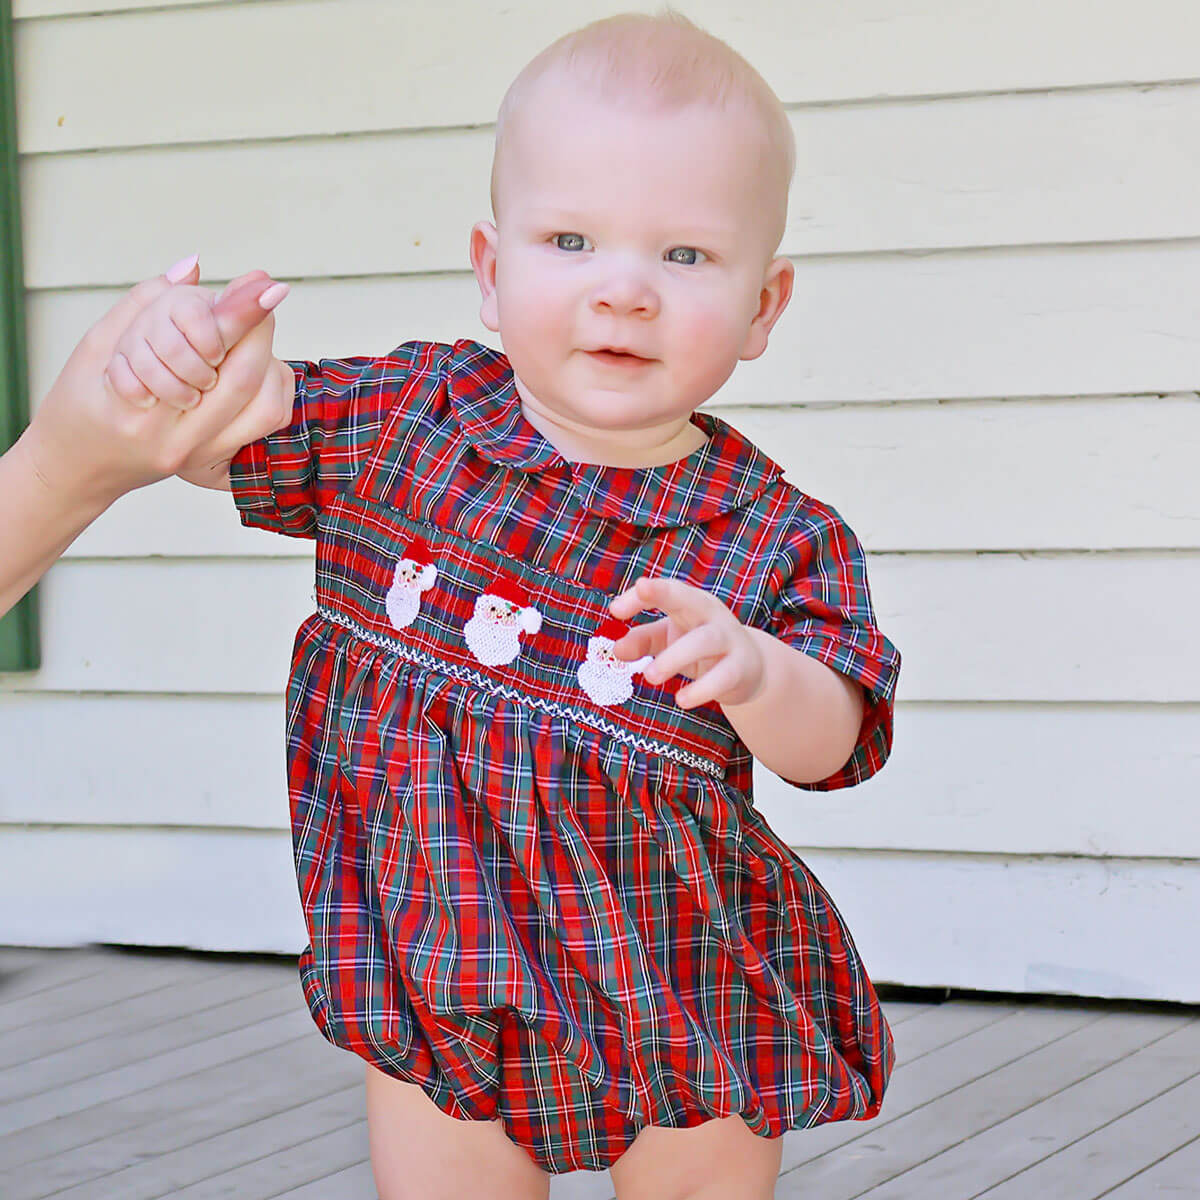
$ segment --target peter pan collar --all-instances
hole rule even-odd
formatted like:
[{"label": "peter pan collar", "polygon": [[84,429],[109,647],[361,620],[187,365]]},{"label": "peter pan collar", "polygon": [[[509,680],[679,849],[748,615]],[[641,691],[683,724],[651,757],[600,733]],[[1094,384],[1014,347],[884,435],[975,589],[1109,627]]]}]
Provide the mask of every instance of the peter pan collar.
[{"label": "peter pan collar", "polygon": [[704,522],[744,505],[759,496],[782,475],[782,469],[734,428],[712,414],[697,410],[692,418],[710,440],[683,459],[658,467],[623,467],[568,462],[524,416],[507,356],[469,338],[454,342],[443,366],[449,400],[463,434],[481,456],[503,467],[530,472],[552,469],[569,470],[576,493],[584,508],[606,517],[649,527],[667,527]]}]

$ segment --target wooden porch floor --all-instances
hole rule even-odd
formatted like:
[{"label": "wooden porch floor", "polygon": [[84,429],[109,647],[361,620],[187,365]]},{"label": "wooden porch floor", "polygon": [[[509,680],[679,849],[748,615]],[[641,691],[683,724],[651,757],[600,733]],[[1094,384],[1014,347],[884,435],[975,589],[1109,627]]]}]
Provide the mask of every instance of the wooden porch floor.
[{"label": "wooden porch floor", "polygon": [[[292,961],[94,947],[65,951],[0,949],[0,1195],[6,1200],[151,1200],[155,1198],[265,1200],[373,1200],[359,1060],[326,1044],[309,1019]],[[1200,1007],[970,996],[929,1004],[881,990],[897,1042],[898,1064],[880,1117],[785,1134],[778,1200],[969,1200],[1179,1200],[1200,1196]],[[551,1200],[609,1200],[613,1195],[607,1171],[554,1177]]]}]

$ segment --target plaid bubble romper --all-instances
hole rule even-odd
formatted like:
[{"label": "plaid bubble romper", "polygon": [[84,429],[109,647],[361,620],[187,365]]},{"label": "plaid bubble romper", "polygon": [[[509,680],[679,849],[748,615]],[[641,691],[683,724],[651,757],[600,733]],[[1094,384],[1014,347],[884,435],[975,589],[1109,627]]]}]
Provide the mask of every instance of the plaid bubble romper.
[{"label": "plaid bubble romper", "polygon": [[807,788],[848,787],[877,771],[890,751],[898,652],[875,627],[861,548],[837,514],[782,480],[780,468],[725,422],[700,410],[692,417],[710,441],[673,464],[635,469],[567,462],[523,416],[508,359],[476,341],[406,343],[387,355],[291,363],[297,391],[292,424],[238,452],[230,474],[243,523],[316,540],[316,609],[297,632],[287,695],[287,756],[294,857],[309,942],[299,961],[304,995],[321,1034],[392,1076],[419,1085],[443,1112],[461,1120],[503,1120],[506,1133],[549,1173],[608,1168],[646,1125],[684,1127],[738,1114],[758,1136],[878,1113],[895,1056],[891,1033],[844,921],[816,878],[752,807],[752,757],[715,703],[682,710],[673,699],[686,678],[652,686],[611,648],[627,626],[613,621],[607,602],[642,575],[679,577],[719,596],[743,624],[760,627],[862,684],[868,703],[856,750],[841,771]]}]

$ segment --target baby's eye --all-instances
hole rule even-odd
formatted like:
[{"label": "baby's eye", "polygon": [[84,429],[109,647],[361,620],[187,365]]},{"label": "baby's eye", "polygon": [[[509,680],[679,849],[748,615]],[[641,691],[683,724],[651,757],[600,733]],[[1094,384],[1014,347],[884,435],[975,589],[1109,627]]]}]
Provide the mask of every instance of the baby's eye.
[{"label": "baby's eye", "polygon": [[582,235],[575,233],[562,233],[555,235],[554,242],[559,249],[568,250],[582,250],[587,239]]},{"label": "baby's eye", "polygon": [[[693,247],[680,246],[673,248],[667,252],[670,261],[683,265],[694,265],[698,262],[698,257],[704,257],[704,253]],[[682,254],[685,257],[674,257],[678,254]]]}]

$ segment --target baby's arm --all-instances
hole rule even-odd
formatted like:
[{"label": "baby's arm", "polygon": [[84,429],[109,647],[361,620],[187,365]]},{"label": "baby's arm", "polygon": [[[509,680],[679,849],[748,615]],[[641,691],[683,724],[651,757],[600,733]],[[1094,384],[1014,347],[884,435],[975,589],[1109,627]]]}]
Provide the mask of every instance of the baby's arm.
[{"label": "baby's arm", "polygon": [[801,784],[823,780],[843,768],[855,748],[864,716],[864,691],[858,683],[759,628],[747,627],[746,634],[757,643],[763,666],[762,688],[748,702],[722,705],[722,710],[752,755],[781,777]]},{"label": "baby's arm", "polygon": [[611,601],[609,610],[624,620],[649,607],[665,613],[663,619],[638,626],[616,642],[614,652],[625,662],[649,653],[655,658],[641,673],[649,684],[663,684],[678,672],[694,681],[676,692],[676,703],[685,708],[716,702],[751,754],[784,778],[800,783],[823,781],[845,765],[856,745],[864,717],[864,694],[860,684],[762,629],[742,624],[718,596],[680,579],[644,577]]},{"label": "baby's arm", "polygon": [[889,755],[892,740],[893,696],[900,663],[900,654],[875,625],[862,549],[854,535],[834,510],[798,492],[794,511],[784,513],[768,530],[775,529],[763,580],[767,628],[742,623],[719,597],[681,579],[643,577],[609,603],[613,615],[623,621],[648,608],[667,614],[659,620],[638,625],[614,644],[617,658],[627,661],[649,654],[656,657],[641,673],[649,684],[662,684],[679,672],[694,681],[676,692],[676,702],[686,708],[715,701],[752,755],[793,785],[822,791],[852,785],[877,772]]}]

